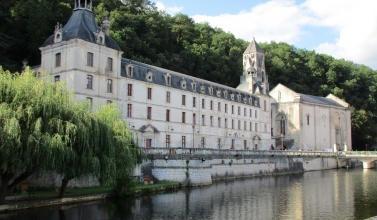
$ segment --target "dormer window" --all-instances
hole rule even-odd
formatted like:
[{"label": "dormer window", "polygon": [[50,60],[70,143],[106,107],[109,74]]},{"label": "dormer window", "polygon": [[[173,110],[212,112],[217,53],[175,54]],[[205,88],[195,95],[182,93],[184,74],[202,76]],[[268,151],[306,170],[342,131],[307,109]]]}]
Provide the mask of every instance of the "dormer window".
[{"label": "dormer window", "polygon": [[126,64],[126,72],[127,76],[132,77],[133,77],[133,65],[132,64],[128,64],[127,66]]},{"label": "dormer window", "polygon": [[196,91],[196,83],[194,79],[191,84],[192,86],[192,90],[195,91]]},{"label": "dormer window", "polygon": [[254,106],[258,106],[258,100],[256,98],[254,101]]},{"label": "dormer window", "polygon": [[234,100],[234,94],[230,94],[231,101],[232,100]]},{"label": "dormer window", "polygon": [[209,87],[208,88],[209,94],[212,95],[213,95],[213,87],[211,86]]},{"label": "dormer window", "polygon": [[54,43],[57,43],[62,41],[62,24],[59,24],[59,21],[55,27],[54,35],[55,33],[54,39]]},{"label": "dormer window", "polygon": [[220,97],[221,95],[221,90],[219,88],[217,91],[217,96]]},{"label": "dormer window", "polygon": [[226,90],[223,91],[224,95],[224,99],[227,99],[228,97],[228,91]]},{"label": "dormer window", "polygon": [[205,93],[205,86],[203,85],[201,85],[201,92],[204,93]]},{"label": "dormer window", "polygon": [[171,86],[171,80],[172,78],[170,74],[168,72],[165,76],[165,82],[167,86]]},{"label": "dormer window", "polygon": [[238,94],[237,97],[237,101],[240,102],[241,100],[241,94]]},{"label": "dormer window", "polygon": [[181,87],[182,89],[186,89],[186,85],[187,83],[185,79],[183,78],[181,81]]},{"label": "dormer window", "polygon": [[252,105],[252,98],[250,96],[249,100],[249,104]]},{"label": "dormer window", "polygon": [[148,72],[146,76],[146,80],[150,82],[154,81],[153,80],[153,76],[152,72]]},{"label": "dormer window", "polygon": [[244,96],[243,101],[246,105],[247,101],[247,98],[245,97]]}]

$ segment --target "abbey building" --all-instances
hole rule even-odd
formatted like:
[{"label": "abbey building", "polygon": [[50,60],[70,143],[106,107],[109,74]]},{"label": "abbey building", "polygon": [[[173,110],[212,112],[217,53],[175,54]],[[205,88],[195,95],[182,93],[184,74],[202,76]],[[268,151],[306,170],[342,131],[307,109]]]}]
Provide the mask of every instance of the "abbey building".
[{"label": "abbey building", "polygon": [[[89,100],[93,108],[116,102],[120,106],[122,116],[127,122],[131,131],[141,147],[168,148],[202,148],[252,150],[266,150],[272,145],[276,147],[285,140],[289,149],[301,148],[319,150],[317,141],[327,137],[327,145],[338,144],[338,149],[347,146],[350,150],[350,110],[348,104],[334,97],[330,103],[307,105],[314,106],[314,112],[309,114],[313,121],[311,125],[316,126],[315,122],[321,120],[322,116],[314,114],[318,108],[329,109],[325,119],[330,135],[325,132],[314,139],[308,136],[319,132],[313,128],[302,126],[304,108],[299,105],[287,105],[282,103],[286,98],[280,99],[274,95],[285,97],[285,92],[294,93],[282,85],[270,92],[263,51],[253,38],[243,55],[243,73],[240,79],[240,84],[236,89],[169,70],[142,63],[122,57],[120,46],[109,36],[110,20],[105,18],[99,28],[92,14],[91,0],[75,0],[75,9],[70,19],[65,25],[57,24],[54,32],[41,47],[42,61],[40,69],[49,73],[54,81],[65,80],[69,89],[73,89],[78,100]],[[333,108],[340,113],[342,121],[337,128],[332,128]],[[304,103],[293,98],[294,103]],[[284,133],[284,139],[280,136]]]}]

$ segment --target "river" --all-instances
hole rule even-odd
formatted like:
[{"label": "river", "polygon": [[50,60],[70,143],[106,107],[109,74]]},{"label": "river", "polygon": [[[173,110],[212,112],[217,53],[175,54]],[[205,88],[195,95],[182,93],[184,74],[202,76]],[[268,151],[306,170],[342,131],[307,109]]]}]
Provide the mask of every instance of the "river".
[{"label": "river", "polygon": [[100,219],[264,219],[364,219],[377,215],[377,169],[368,169],[354,168],[348,169],[318,171],[296,174],[273,176],[265,176],[246,179],[217,182],[210,186],[190,189],[185,188],[174,192],[158,194],[132,199],[109,199],[105,201],[99,201],[60,207],[53,207],[0,214],[0,219],[12,220],[35,219],[63,220]]}]

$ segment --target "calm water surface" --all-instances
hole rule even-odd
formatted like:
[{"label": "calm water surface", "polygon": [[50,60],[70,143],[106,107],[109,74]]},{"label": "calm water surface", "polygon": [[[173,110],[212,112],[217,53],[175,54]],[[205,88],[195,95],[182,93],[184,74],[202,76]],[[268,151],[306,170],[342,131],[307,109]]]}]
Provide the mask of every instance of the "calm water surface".
[{"label": "calm water surface", "polygon": [[223,182],[219,182],[207,187],[188,189],[183,189],[173,193],[160,194],[133,199],[114,199],[89,203],[81,203],[77,205],[47,208],[0,214],[0,219],[37,219],[66,220],[97,219],[264,219],[364,219],[377,215],[377,169],[371,169],[365,170],[358,168],[349,170],[343,169],[337,170],[319,171],[288,175],[257,177],[249,179]]}]

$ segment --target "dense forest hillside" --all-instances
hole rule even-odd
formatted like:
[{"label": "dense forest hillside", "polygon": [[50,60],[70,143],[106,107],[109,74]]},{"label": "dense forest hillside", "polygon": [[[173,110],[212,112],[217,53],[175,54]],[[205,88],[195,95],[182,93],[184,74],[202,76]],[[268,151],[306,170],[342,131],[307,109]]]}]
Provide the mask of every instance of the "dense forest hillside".
[{"label": "dense forest hillside", "polygon": [[[225,32],[221,29],[212,27],[207,23],[195,23],[193,19],[183,14],[172,16],[164,12],[158,11],[154,3],[147,0],[129,0],[127,5],[122,4],[119,0],[96,0],[94,4],[94,13],[99,24],[104,16],[110,16],[112,22],[110,35],[116,40],[124,52],[123,56],[132,59],[226,85],[236,87],[239,83],[239,77],[242,73],[242,54],[249,42],[235,38],[233,34]],[[365,144],[373,145],[377,137],[377,131],[374,127],[377,121],[377,72],[366,66],[343,60],[336,59],[330,56],[303,49],[299,49],[283,42],[259,43],[266,55],[266,67],[271,89],[280,82],[297,92],[322,96],[326,96],[331,92],[352,105],[352,131],[354,148],[365,149]],[[40,52],[38,48],[53,32],[57,22],[65,24],[71,15],[74,0],[2,0],[0,7],[0,54],[0,65],[12,71],[20,71],[22,59],[26,58],[31,66],[40,64]]]}]

